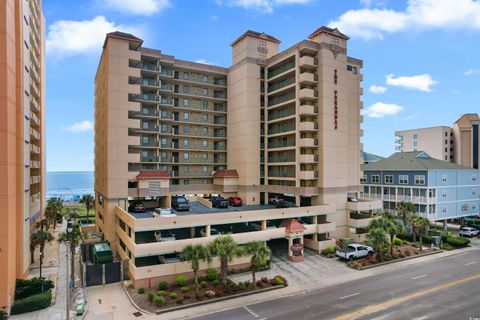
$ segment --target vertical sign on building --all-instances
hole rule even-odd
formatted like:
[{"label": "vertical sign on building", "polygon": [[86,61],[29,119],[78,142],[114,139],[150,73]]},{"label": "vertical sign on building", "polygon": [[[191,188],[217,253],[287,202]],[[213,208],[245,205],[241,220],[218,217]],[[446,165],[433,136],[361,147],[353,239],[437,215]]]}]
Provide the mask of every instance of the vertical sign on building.
[{"label": "vertical sign on building", "polygon": [[[338,94],[337,96],[338,91],[336,90],[334,90],[334,129],[337,130],[338,128]],[[334,72],[334,85],[337,85],[338,81],[337,69],[335,69]]]}]

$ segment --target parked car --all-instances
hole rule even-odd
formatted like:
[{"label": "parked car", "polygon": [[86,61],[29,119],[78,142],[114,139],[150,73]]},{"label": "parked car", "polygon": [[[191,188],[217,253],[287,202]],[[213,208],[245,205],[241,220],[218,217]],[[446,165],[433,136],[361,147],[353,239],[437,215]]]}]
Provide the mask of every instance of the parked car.
[{"label": "parked car", "polygon": [[229,197],[228,200],[230,206],[242,206],[242,199],[240,197],[236,196],[231,196],[233,197]]},{"label": "parked car", "polygon": [[[262,230],[262,225],[261,221],[258,221],[250,223],[250,225],[254,230],[258,231]],[[266,225],[266,229],[276,229],[277,227],[273,222],[269,221],[267,221]]]},{"label": "parked car", "polygon": [[[221,234],[217,229],[213,228],[211,228],[210,231],[210,236],[221,235]],[[207,230],[203,229],[200,231],[200,235],[203,237],[204,237],[208,236],[206,235],[206,231]]]},{"label": "parked car", "polygon": [[177,211],[189,211],[190,209],[190,205],[187,199],[183,196],[173,196],[171,202],[171,206]]},{"label": "parked car", "polygon": [[475,228],[471,227],[462,227],[460,230],[459,235],[463,237],[474,237],[479,235],[479,231]]},{"label": "parked car", "polygon": [[366,257],[371,254],[373,254],[373,249],[372,247],[360,244],[352,243],[354,244],[349,244],[345,249],[336,251],[336,255],[341,259],[346,260],[350,260]]},{"label": "parked car", "polygon": [[228,208],[230,202],[221,196],[215,196],[217,197],[213,197],[211,201],[212,203],[212,207],[219,208]]},{"label": "parked car", "polygon": [[132,206],[132,211],[135,213],[142,213],[146,211],[146,208],[144,204],[142,203],[138,203]]},{"label": "parked car", "polygon": [[272,204],[274,205],[279,201],[284,199],[280,196],[270,196],[268,200],[269,204]]},{"label": "parked car", "polygon": [[296,207],[296,205],[292,202],[281,199],[277,201],[276,202],[275,204],[276,208],[289,208]]}]

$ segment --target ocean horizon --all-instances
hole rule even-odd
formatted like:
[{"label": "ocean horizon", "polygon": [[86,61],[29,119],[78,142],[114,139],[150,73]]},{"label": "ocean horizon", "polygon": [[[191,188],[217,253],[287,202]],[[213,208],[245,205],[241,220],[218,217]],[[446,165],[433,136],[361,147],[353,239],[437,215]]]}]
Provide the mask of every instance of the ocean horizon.
[{"label": "ocean horizon", "polygon": [[94,171],[48,171],[46,174],[46,198],[59,197],[66,201],[77,201],[82,195],[89,194],[94,194]]}]

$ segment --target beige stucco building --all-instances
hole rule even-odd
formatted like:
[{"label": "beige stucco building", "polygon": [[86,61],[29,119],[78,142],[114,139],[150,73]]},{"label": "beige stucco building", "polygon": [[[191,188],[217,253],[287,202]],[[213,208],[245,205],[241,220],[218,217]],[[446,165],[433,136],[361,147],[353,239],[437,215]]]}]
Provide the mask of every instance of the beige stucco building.
[{"label": "beige stucco building", "polygon": [[[255,240],[288,239],[288,255],[293,258],[292,244],[302,244],[317,251],[335,244],[335,239],[346,236],[361,240],[374,211],[382,207],[378,200],[347,202],[348,197],[355,198],[359,191],[362,110],[361,61],[347,55],[347,37],[335,29],[321,27],[304,40],[281,52],[279,39],[264,33],[247,31],[232,43],[232,66],[226,68],[181,60],[157,50],[145,48],[141,39],[129,34],[116,32],[107,34],[95,81],[95,167],[96,223],[121,259],[125,261],[131,278],[140,286],[152,286],[162,278],[170,279],[176,274],[189,272],[189,265],[178,262],[177,255],[186,244],[209,242],[214,235],[211,231],[230,232],[240,244]],[[244,206],[240,209],[215,210],[203,195],[241,196]],[[164,216],[158,209],[169,207],[173,195],[186,195],[192,206],[190,212]],[[268,205],[269,197],[280,196],[295,203],[297,207],[280,209]],[[141,200],[150,211],[143,213],[133,213],[132,204]],[[235,265],[247,264],[248,259],[240,259]],[[303,229],[294,222],[301,218]]]},{"label": "beige stucco building", "polygon": [[463,115],[454,123],[452,127],[444,126],[397,131],[395,133],[396,150],[401,152],[426,151],[431,157],[469,167],[479,169],[479,164],[480,150],[479,146],[480,136],[479,128],[480,124],[480,118],[478,114],[473,113]]},{"label": "beige stucco building", "polygon": [[2,0],[0,4],[0,209],[0,218],[1,222],[0,227],[0,310],[6,310],[12,305],[16,278],[21,278],[28,274],[30,262],[29,242],[31,230],[43,212],[45,193],[45,20],[42,13],[40,0]]}]

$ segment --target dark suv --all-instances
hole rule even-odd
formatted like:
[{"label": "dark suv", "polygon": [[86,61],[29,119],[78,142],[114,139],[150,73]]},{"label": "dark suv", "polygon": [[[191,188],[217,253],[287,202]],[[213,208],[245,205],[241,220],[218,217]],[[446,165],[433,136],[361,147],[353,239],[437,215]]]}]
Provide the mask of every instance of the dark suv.
[{"label": "dark suv", "polygon": [[221,196],[216,196],[211,199],[212,205],[212,207],[219,208],[228,208],[230,202]]},{"label": "dark suv", "polygon": [[189,211],[190,209],[190,205],[187,199],[183,196],[173,196],[171,202],[171,206],[177,211]]}]

